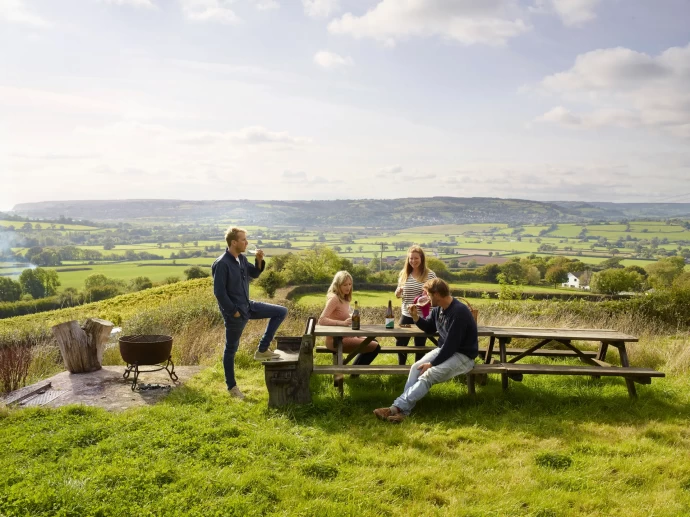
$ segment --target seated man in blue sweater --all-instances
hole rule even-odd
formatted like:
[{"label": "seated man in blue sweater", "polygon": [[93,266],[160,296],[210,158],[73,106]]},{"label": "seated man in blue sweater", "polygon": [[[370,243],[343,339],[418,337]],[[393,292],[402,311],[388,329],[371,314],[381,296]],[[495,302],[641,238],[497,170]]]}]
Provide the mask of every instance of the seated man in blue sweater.
[{"label": "seated man in blue sweater", "polygon": [[410,414],[416,403],[426,395],[434,384],[445,382],[458,375],[465,374],[473,368],[478,354],[478,342],[477,325],[469,309],[450,295],[448,283],[439,278],[434,278],[424,283],[424,291],[431,300],[432,310],[427,318],[420,317],[415,304],[410,307],[411,316],[418,328],[430,334],[439,332],[438,347],[427,354],[411,367],[404,391],[394,402],[392,406],[373,410],[376,417],[382,420],[398,423],[403,421]]}]

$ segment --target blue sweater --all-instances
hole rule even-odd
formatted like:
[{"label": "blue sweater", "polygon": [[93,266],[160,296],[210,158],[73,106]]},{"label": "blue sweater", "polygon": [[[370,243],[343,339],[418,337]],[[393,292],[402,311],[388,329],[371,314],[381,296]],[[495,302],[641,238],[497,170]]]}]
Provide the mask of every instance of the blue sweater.
[{"label": "blue sweater", "polygon": [[238,256],[239,261],[226,249],[225,253],[216,259],[212,266],[212,272],[214,284],[214,294],[217,300],[221,313],[225,319],[232,318],[238,310],[245,319],[249,318],[250,303],[249,294],[249,278],[258,278],[265,267],[265,260],[260,264],[251,265],[244,254]]},{"label": "blue sweater", "polygon": [[432,362],[432,366],[437,366],[447,360],[455,353],[460,353],[471,359],[477,358],[478,352],[478,342],[477,325],[469,309],[454,298],[450,305],[444,310],[439,307],[434,307],[426,319],[420,317],[416,323],[417,327],[429,334],[438,332],[439,336],[438,345],[441,351]]}]

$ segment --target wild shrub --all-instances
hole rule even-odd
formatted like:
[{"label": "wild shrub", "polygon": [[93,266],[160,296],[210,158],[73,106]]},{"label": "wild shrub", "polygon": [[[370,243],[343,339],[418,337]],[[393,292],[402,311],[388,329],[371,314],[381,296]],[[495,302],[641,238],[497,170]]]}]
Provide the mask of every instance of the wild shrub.
[{"label": "wild shrub", "polygon": [[14,345],[0,348],[0,391],[5,392],[11,392],[23,386],[26,380],[32,357],[31,347],[24,345]]}]

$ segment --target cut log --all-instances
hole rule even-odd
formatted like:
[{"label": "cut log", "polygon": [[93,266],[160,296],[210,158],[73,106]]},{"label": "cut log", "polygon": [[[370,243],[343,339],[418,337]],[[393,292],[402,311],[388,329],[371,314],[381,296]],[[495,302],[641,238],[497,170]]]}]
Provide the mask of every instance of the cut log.
[{"label": "cut log", "polygon": [[101,369],[104,349],[111,331],[114,325],[109,321],[94,318],[86,321],[84,327],[80,327],[77,321],[69,321],[53,326],[52,331],[58,343],[66,369],[72,373],[82,373],[95,371]]}]

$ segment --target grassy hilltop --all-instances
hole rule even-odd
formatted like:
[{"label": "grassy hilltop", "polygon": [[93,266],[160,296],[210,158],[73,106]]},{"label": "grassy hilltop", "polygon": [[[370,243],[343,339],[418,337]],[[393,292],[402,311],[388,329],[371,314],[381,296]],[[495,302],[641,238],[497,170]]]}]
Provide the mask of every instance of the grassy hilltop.
[{"label": "grassy hilltop", "polygon": [[[639,400],[629,400],[622,379],[527,377],[504,394],[495,378],[472,399],[459,380],[434,387],[409,420],[397,427],[381,423],[370,414],[374,408],[389,404],[404,386],[401,377],[366,377],[346,380],[345,397],[341,400],[328,377],[312,378],[313,405],[269,411],[261,366],[250,358],[264,326],[250,321],[238,355],[238,378],[249,399],[243,403],[227,398],[220,361],[224,331],[207,278],[141,292],[81,307],[3,321],[4,336],[23,334],[39,336],[35,360],[47,374],[59,360],[45,330],[54,321],[92,316],[120,318],[126,332],[170,332],[175,338],[176,363],[208,366],[201,374],[157,405],[115,413],[76,406],[59,409],[0,410],[0,515],[240,515],[457,515],[564,516],[577,515],[676,516],[690,513],[690,468],[678,453],[690,448],[689,332],[627,312],[567,311],[567,303],[490,303],[480,307],[480,323],[491,324],[607,327],[638,334],[642,339],[629,350],[632,364],[665,370],[668,377],[638,388]],[[291,313],[279,332],[299,336],[308,314],[318,314],[322,303],[288,305]],[[370,306],[363,313],[363,321],[379,321],[384,309]],[[108,364],[122,364],[115,348],[105,354]],[[395,361],[386,356],[376,362]],[[606,360],[616,363],[615,353]]]}]

